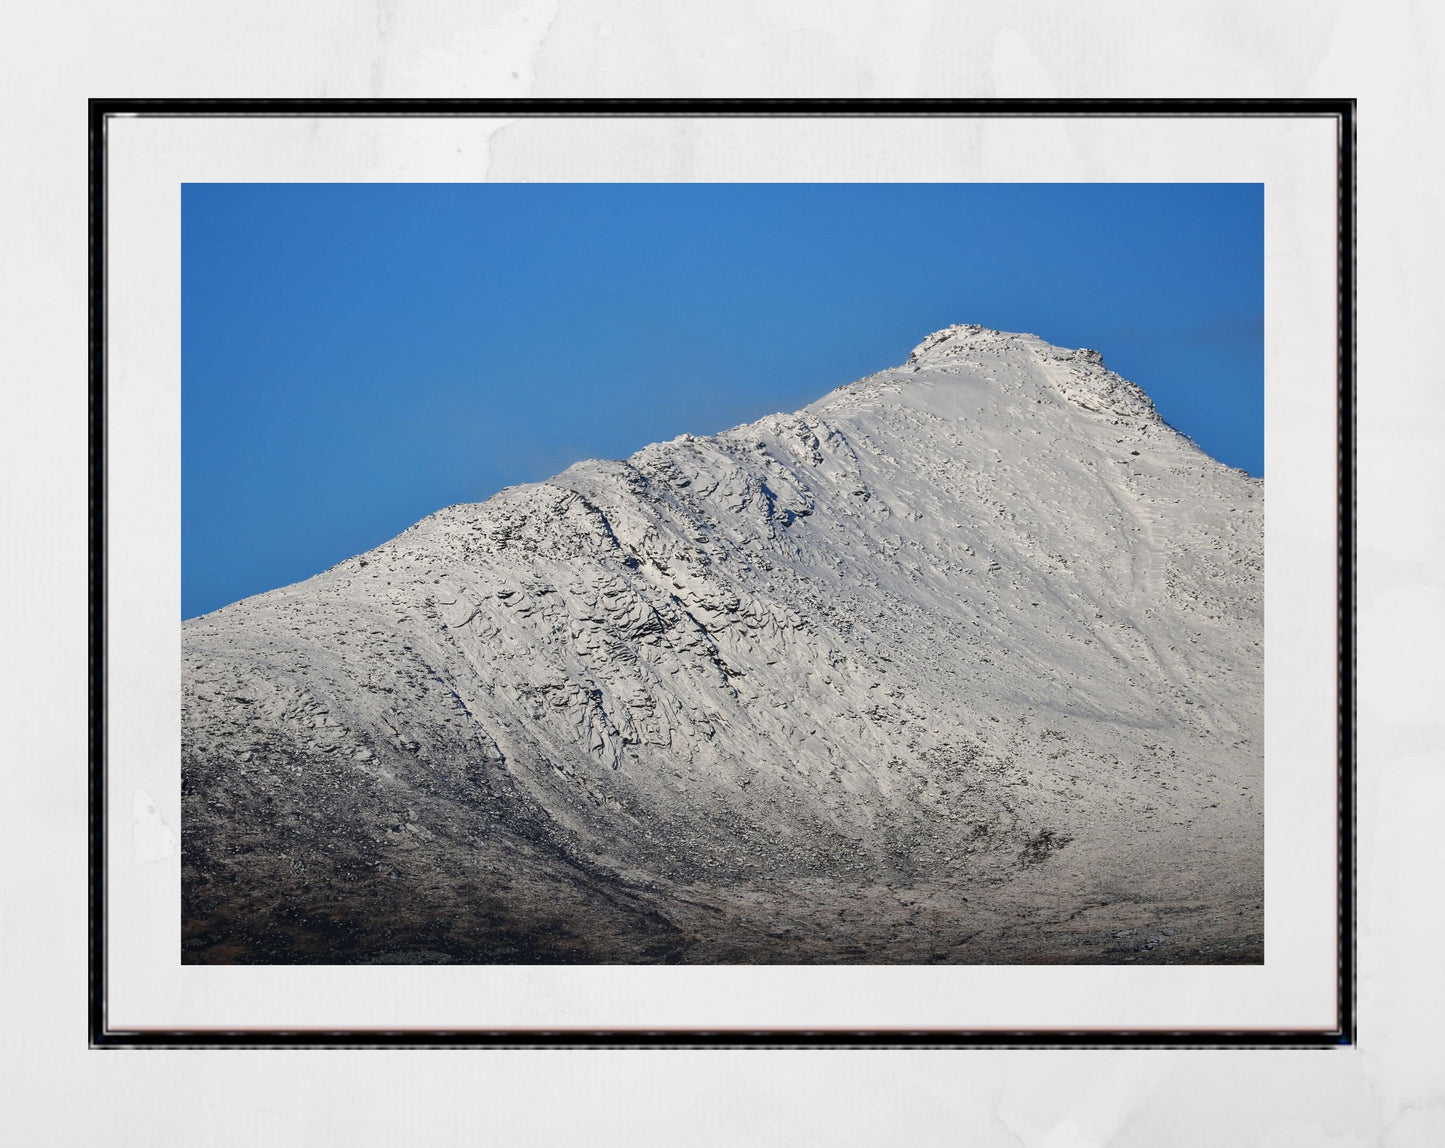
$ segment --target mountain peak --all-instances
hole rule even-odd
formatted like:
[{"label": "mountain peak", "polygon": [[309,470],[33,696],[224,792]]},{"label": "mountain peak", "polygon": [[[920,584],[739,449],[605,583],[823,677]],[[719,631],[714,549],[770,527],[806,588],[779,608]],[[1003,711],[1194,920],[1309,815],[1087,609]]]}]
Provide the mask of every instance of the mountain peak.
[{"label": "mountain peak", "polygon": [[1164,427],[1141,390],[1103,367],[1100,355],[965,323],[929,335],[906,363],[846,385],[805,408],[707,436],[684,436],[436,513],[395,539],[310,579],[184,623],[182,717],[184,961],[961,963],[1261,960],[1262,488]]},{"label": "mountain peak", "polygon": [[1037,335],[1002,331],[975,324],[953,324],[927,335],[912,351],[906,365],[916,368],[945,360],[963,352],[1000,349],[1007,346],[1025,344],[1044,345]]},{"label": "mountain peak", "polygon": [[1054,345],[1031,333],[1002,331],[977,324],[962,323],[949,325],[926,336],[911,352],[905,366],[916,370],[940,364],[952,358],[984,352],[995,353],[1012,349],[1026,349],[1044,353],[1053,359],[1068,359],[1105,368],[1103,356],[1099,351],[1089,348],[1071,349]]},{"label": "mountain peak", "polygon": [[1110,419],[1123,418],[1165,427],[1148,395],[1136,384],[1110,370],[1097,349],[1056,346],[1034,334],[996,330],[977,324],[954,324],[928,335],[914,348],[906,362],[843,386],[805,407],[805,413],[822,414],[859,406],[922,404],[945,416],[978,409],[980,386],[996,400],[1038,402],[1053,406],[1059,403]]}]

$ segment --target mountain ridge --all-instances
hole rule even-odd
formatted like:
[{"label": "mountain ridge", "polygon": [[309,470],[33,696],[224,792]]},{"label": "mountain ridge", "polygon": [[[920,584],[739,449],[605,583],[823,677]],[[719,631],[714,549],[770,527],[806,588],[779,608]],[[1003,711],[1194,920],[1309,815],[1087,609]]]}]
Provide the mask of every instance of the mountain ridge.
[{"label": "mountain ridge", "polygon": [[[712,436],[681,435],[618,461],[583,460],[550,479],[435,512],[392,540],[311,578],[184,624],[183,849],[187,960],[463,960],[742,961],[1257,960],[1262,932],[1260,775],[1262,483],[1207,457],[1094,353],[972,325],[954,325],[924,338],[905,363],[841,387],[795,413],[775,414]],[[926,930],[904,889],[921,891],[939,918]],[[1125,921],[1121,929],[1064,927],[1082,919]]]}]

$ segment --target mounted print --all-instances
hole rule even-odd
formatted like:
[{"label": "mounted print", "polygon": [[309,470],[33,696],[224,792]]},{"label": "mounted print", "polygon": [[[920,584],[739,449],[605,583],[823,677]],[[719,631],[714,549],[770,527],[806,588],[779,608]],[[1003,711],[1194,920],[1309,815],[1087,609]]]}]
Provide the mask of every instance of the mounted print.
[{"label": "mounted print", "polygon": [[1335,628],[1349,451],[1348,270],[1330,246],[1349,231],[1348,105],[467,105],[286,105],[94,105],[98,307],[94,343],[105,570],[96,793],[95,1044],[1335,1043],[1349,1030],[1348,631]]}]

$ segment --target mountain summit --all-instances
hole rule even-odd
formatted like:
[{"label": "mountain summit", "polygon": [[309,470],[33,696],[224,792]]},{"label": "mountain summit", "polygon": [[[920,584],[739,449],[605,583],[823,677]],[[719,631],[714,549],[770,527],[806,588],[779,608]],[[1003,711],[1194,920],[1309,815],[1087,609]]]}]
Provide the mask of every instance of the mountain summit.
[{"label": "mountain summit", "polygon": [[183,624],[183,959],[189,962],[1256,962],[1262,959],[1262,483],[1213,460],[1163,421],[1141,389],[1107,370],[1098,351],[1059,349],[1036,337],[958,324],[924,338],[905,364],[839,388],[807,407],[704,438],[685,434],[620,461],[583,461],[550,480],[436,512],[388,543],[308,579]]}]

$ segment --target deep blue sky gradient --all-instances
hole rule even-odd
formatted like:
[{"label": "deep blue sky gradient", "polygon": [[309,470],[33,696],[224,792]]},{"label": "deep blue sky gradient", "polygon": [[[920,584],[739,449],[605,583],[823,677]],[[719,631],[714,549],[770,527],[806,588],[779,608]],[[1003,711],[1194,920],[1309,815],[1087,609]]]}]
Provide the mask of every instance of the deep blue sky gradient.
[{"label": "deep blue sky gradient", "polygon": [[1263,192],[1260,184],[846,185],[607,184],[352,185],[187,184],[182,192],[183,614],[186,618],[312,574],[383,541],[443,505],[484,499],[507,484],[544,479],[583,457],[624,457],[647,443],[687,432],[705,434],[812,401],[834,387],[901,361],[924,335],[956,321],[1035,333],[1056,344],[1099,348],[1111,368],[1144,387],[1164,417],[1225,463],[1263,474]]}]

